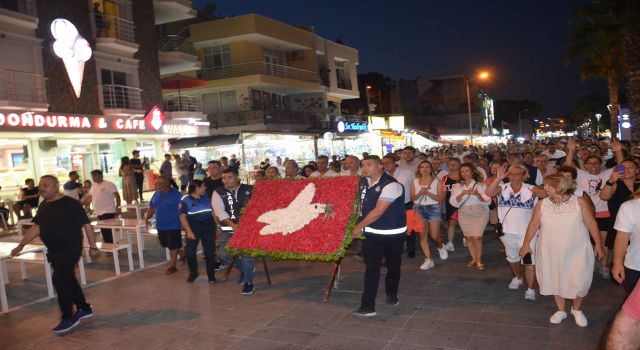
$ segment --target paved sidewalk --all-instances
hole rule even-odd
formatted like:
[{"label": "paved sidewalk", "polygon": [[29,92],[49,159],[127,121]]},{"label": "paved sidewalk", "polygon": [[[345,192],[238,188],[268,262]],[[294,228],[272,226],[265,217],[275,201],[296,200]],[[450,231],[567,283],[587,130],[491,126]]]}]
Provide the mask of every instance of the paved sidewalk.
[{"label": "paved sidewalk", "polygon": [[358,307],[363,281],[363,264],[349,255],[343,263],[339,290],[334,291],[329,304],[321,304],[322,294],[330,268],[330,264],[291,261],[270,263],[273,285],[268,287],[260,263],[256,272],[256,294],[243,297],[236,282],[237,272],[233,272],[229,281],[209,285],[203,275],[192,285],[185,283],[187,268],[182,264],[178,275],[164,276],[164,264],[86,288],[87,300],[93,304],[96,316],[65,337],[52,336],[49,332],[59,318],[55,299],[20,308],[0,318],[0,349],[191,349],[350,349],[400,349],[404,350],[421,349],[597,349],[608,323],[624,298],[624,290],[595,274],[591,293],[585,298],[584,311],[590,323],[586,329],[578,328],[570,316],[560,325],[549,325],[548,318],[554,311],[552,298],[539,296],[536,302],[523,300],[524,290],[509,291],[510,271],[493,237],[487,237],[485,248],[486,271],[466,267],[468,252],[460,245],[445,263],[436,258],[436,268],[425,272],[418,269],[422,258],[403,259],[399,307],[384,306],[384,287],[379,290],[377,317],[359,320],[349,314]]}]

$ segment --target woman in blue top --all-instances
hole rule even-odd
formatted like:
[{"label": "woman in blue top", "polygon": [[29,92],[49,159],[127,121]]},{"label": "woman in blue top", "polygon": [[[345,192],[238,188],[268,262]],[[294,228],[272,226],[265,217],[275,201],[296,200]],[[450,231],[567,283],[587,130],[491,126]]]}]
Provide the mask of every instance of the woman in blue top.
[{"label": "woman in blue top", "polygon": [[211,204],[211,200],[206,194],[206,187],[202,181],[198,180],[193,180],[188,186],[188,195],[182,198],[180,206],[180,220],[187,237],[186,244],[186,256],[188,265],[190,272],[187,282],[192,283],[199,276],[196,255],[198,243],[201,239],[205,257],[206,267],[209,283],[215,282],[215,234],[216,228],[213,216],[213,212]]}]

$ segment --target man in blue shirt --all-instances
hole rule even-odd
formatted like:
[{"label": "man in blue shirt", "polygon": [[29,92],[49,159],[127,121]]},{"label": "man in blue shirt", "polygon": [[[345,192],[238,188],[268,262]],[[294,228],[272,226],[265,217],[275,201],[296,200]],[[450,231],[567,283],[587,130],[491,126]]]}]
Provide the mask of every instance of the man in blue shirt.
[{"label": "man in blue shirt", "polygon": [[178,251],[182,247],[181,226],[179,215],[179,207],[182,196],[182,193],[171,187],[168,179],[161,176],[156,179],[156,191],[152,197],[150,203],[150,208],[146,211],[145,221],[146,225],[150,227],[150,220],[156,213],[156,226],[161,247],[170,249],[170,266],[165,273],[170,274],[177,272],[176,266]]}]

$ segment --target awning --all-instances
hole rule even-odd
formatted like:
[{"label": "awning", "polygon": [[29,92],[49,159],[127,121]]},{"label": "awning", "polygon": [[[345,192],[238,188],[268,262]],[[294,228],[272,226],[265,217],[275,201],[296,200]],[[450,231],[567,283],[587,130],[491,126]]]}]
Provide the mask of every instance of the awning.
[{"label": "awning", "polygon": [[172,149],[181,149],[203,147],[207,147],[225,145],[229,145],[238,143],[239,134],[232,134],[228,135],[223,135],[207,136],[186,138],[182,138],[168,139]]}]

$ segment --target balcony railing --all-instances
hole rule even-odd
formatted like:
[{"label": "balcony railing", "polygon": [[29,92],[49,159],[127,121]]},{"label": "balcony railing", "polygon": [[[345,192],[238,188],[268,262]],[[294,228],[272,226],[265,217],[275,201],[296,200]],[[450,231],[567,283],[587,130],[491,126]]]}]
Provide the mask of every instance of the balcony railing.
[{"label": "balcony railing", "polygon": [[22,13],[30,16],[37,17],[37,14],[35,0],[0,0],[0,8],[4,8],[10,10]]},{"label": "balcony railing", "polygon": [[200,97],[197,97],[185,95],[179,96],[172,96],[164,98],[164,110],[168,112],[202,112],[202,101]]},{"label": "balcony railing", "polygon": [[173,52],[177,51],[187,53],[192,55],[196,55],[196,51],[190,38],[190,27],[186,27],[176,34],[167,35],[159,39],[159,51],[166,52]]},{"label": "balcony railing", "polygon": [[0,69],[0,100],[4,100],[35,103],[47,103],[45,91],[45,82],[43,76],[38,74],[20,72]]},{"label": "balcony railing", "polygon": [[102,84],[103,105],[105,109],[127,109],[140,110],[142,109],[141,94],[141,89],[139,88],[119,85]]},{"label": "balcony railing", "polygon": [[264,62],[253,62],[247,63],[202,69],[198,72],[199,78],[206,80],[214,80],[239,77],[250,75],[260,74],[297,80],[315,83],[320,83],[320,78],[318,72],[309,71],[282,65],[271,64]]},{"label": "balcony railing", "polygon": [[320,128],[326,126],[329,122],[325,120],[325,114],[320,113],[293,111],[260,111],[244,111],[213,114],[208,115],[208,119],[212,127],[217,128],[223,127],[238,126],[256,124],[298,124],[306,126],[309,128]]},{"label": "balcony railing", "polygon": [[99,38],[112,38],[134,43],[135,43],[134,25],[133,21],[125,19],[120,17],[102,14],[100,13],[94,13],[94,17],[96,26],[96,36]]}]

